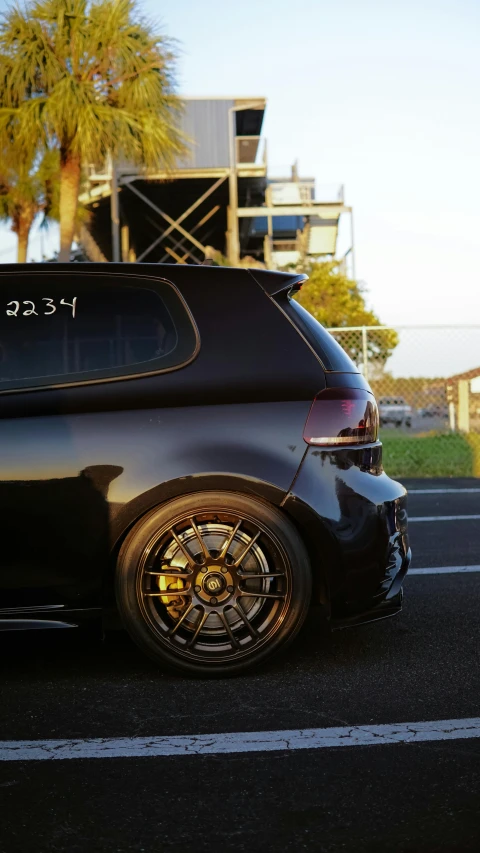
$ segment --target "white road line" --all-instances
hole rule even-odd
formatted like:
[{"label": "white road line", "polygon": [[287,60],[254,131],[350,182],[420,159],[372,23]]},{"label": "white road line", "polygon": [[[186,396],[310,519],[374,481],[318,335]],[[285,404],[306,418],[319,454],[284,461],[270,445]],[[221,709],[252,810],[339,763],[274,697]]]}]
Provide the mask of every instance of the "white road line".
[{"label": "white road line", "polygon": [[480,718],[447,720],[379,725],[369,725],[293,730],[227,733],[206,735],[117,738],[102,738],[78,740],[0,741],[0,760],[7,761],[126,758],[205,755],[277,751],[288,751],[336,747],[418,743],[435,741],[480,738]]},{"label": "white road line", "polygon": [[408,494],[418,494],[422,495],[435,494],[458,494],[462,493],[469,494],[480,494],[480,488],[448,488],[446,489],[408,489]]},{"label": "white road line", "polygon": [[465,566],[447,566],[409,569],[408,576],[417,575],[442,574],[459,573],[471,573],[480,572],[480,565],[469,565]]},{"label": "white road line", "polygon": [[450,521],[467,520],[480,520],[480,514],[467,514],[469,515],[441,516],[408,517],[408,523],[423,522]]}]

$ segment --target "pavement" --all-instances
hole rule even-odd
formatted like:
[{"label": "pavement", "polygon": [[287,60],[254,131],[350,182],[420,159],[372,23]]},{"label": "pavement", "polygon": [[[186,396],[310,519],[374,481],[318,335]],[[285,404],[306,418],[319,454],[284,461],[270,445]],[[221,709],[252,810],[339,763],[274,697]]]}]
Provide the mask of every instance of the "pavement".
[{"label": "pavement", "polygon": [[[480,720],[479,612],[480,594],[480,520],[455,520],[455,516],[480,514],[480,480],[456,480],[410,480],[410,517],[447,517],[449,521],[413,522],[410,529],[415,568],[478,566],[478,571],[411,575],[405,584],[405,607],[400,617],[328,635],[312,611],[300,636],[286,654],[250,675],[228,680],[194,680],[165,674],[146,661],[124,633],[111,633],[104,642],[84,632],[44,632],[0,636],[0,740],[5,741],[66,741],[125,738],[132,744],[147,739],[147,756],[0,761],[0,853],[85,853],[133,853],[227,851],[343,851],[359,853],[467,853],[480,850],[480,731],[467,723],[462,735],[443,739],[372,743],[314,748],[296,747],[307,730],[336,728],[343,733],[382,725],[395,734],[395,724],[411,723],[415,731],[430,721],[444,721],[432,727],[444,733],[450,721]],[[148,755],[149,738],[166,736],[227,735],[232,732],[245,746],[249,733],[276,733],[286,730],[297,734],[281,748],[229,753]]]},{"label": "pavement", "polygon": [[429,431],[437,431],[444,432],[449,430],[449,422],[448,417],[429,416],[425,417],[414,413],[411,420],[410,428],[403,424],[398,428],[393,422],[382,426],[382,432],[386,434],[392,433],[409,435]]}]

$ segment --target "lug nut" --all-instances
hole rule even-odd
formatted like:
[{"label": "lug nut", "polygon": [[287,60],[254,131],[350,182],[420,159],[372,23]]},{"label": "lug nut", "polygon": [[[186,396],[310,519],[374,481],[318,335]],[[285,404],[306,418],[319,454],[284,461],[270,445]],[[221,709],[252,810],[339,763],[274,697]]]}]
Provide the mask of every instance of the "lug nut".
[{"label": "lug nut", "polygon": [[232,585],[228,585],[230,586],[227,586],[227,590],[229,593],[233,593],[234,591],[234,587]]},{"label": "lug nut", "polygon": [[199,585],[195,585],[195,592],[197,592],[197,593],[201,591],[201,586]]},{"label": "lug nut", "polygon": [[216,605],[217,603],[217,598],[213,597],[210,600],[210,604],[212,605]]},{"label": "lug nut", "polygon": [[227,573],[228,570],[226,566],[222,566],[221,571],[223,573]]},{"label": "lug nut", "polygon": [[202,574],[207,572],[207,568],[208,567],[204,566],[201,569]]}]

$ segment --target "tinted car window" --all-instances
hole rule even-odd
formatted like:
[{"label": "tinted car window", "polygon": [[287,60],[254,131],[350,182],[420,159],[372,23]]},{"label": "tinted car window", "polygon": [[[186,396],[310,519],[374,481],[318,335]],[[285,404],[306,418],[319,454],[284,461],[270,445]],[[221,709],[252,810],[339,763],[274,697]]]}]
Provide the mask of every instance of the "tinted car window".
[{"label": "tinted car window", "polygon": [[185,304],[173,286],[166,282],[125,279],[125,283],[113,278],[90,277],[82,275],[59,276],[42,274],[37,276],[12,276],[1,286],[0,313],[0,390],[112,378],[175,368],[189,360],[195,353],[197,342],[196,332]]},{"label": "tinted car window", "polygon": [[286,309],[289,317],[319,357],[326,371],[358,373],[358,369],[353,362],[334,338],[311,314],[292,298],[288,298],[285,304],[281,302],[282,308]]}]

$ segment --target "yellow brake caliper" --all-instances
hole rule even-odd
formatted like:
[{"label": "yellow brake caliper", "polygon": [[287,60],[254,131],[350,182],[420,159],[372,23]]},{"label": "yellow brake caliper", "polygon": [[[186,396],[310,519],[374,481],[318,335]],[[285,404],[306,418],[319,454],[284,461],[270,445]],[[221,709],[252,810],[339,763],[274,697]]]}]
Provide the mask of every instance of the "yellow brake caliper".
[{"label": "yellow brake caliper", "polygon": [[[160,599],[167,608],[171,617],[175,619],[179,618],[186,603],[186,598],[179,595],[178,597],[172,596],[161,596]],[[171,576],[157,576],[157,583],[160,591],[180,591],[186,588],[183,579],[179,578],[175,578],[173,572]],[[162,571],[167,571],[171,570],[171,566],[162,566]]]}]

